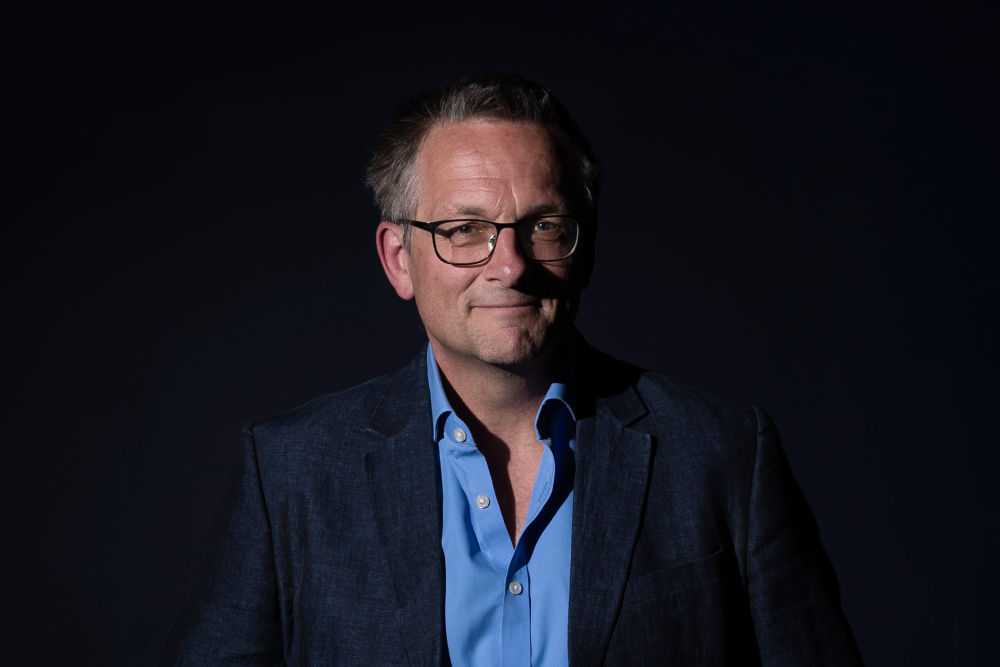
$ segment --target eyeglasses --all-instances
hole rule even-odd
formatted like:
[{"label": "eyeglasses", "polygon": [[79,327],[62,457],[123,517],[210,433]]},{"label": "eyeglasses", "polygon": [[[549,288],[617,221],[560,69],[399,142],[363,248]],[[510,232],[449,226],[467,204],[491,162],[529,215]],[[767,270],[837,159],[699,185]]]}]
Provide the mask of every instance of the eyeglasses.
[{"label": "eyeglasses", "polygon": [[490,259],[496,247],[499,234],[503,229],[510,228],[514,230],[516,239],[524,255],[536,261],[545,262],[558,261],[570,257],[577,248],[580,234],[578,221],[575,217],[566,215],[531,217],[515,223],[500,223],[471,219],[461,219],[426,222],[410,220],[404,222],[431,233],[435,251],[440,260],[448,264],[462,266],[482,263]]}]

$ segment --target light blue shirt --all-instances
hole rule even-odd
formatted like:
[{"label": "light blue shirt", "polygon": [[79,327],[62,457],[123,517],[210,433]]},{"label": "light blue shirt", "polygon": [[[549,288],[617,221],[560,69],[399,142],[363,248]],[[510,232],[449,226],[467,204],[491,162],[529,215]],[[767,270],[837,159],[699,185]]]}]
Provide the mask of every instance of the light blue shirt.
[{"label": "light blue shirt", "polygon": [[445,606],[446,638],[453,667],[566,667],[568,663],[568,621],[572,516],[573,452],[575,448],[575,418],[571,405],[571,387],[558,382],[551,385],[535,418],[536,437],[546,445],[534,484],[526,522],[515,549],[511,542],[496,497],[486,459],[477,449],[469,428],[455,415],[446,397],[432,349],[427,345],[427,367],[433,419],[433,435],[439,449],[443,530],[441,542],[446,565]]}]

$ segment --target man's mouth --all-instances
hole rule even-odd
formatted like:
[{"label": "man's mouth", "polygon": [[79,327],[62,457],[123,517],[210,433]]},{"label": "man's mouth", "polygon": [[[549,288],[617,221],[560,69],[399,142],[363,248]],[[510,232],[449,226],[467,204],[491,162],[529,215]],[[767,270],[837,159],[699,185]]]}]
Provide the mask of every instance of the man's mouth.
[{"label": "man's mouth", "polygon": [[473,306],[474,308],[493,309],[514,309],[537,308],[541,306],[540,302],[532,301],[527,302],[518,302],[479,304]]}]

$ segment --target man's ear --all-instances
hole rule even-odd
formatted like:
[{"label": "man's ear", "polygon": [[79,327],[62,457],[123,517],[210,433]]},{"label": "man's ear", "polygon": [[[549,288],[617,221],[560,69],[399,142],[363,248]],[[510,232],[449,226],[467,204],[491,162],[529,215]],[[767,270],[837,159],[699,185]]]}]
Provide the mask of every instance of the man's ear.
[{"label": "man's ear", "polygon": [[405,300],[414,298],[414,292],[409,269],[409,262],[410,258],[402,243],[402,234],[403,230],[400,225],[384,221],[379,224],[376,233],[376,239],[377,249],[382,265],[387,277],[399,296]]}]

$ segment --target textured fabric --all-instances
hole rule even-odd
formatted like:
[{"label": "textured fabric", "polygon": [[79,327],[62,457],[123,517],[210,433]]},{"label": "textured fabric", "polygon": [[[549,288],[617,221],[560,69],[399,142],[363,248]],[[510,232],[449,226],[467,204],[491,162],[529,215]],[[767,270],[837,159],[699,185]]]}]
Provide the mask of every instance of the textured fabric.
[{"label": "textured fabric", "polygon": [[[617,361],[584,346],[580,352],[573,492],[568,649],[570,666],[623,665],[858,665],[861,660],[840,605],[836,576],[821,545],[815,521],[791,473],[774,426],[762,410],[736,406]],[[424,352],[407,369],[335,395],[322,397],[288,413],[250,423],[237,444],[219,506],[185,586],[182,602],[161,658],[162,665],[446,665],[444,566],[437,455],[427,429],[431,413]]]},{"label": "textured fabric", "polygon": [[[568,397],[571,391],[563,382],[552,382],[535,418],[536,437],[546,445],[533,488],[524,529],[515,548],[511,541],[498,504],[486,459],[478,450],[469,427],[455,415],[443,388],[432,348],[428,346],[426,366],[432,413],[431,431],[439,449],[442,485],[442,547],[445,559],[445,628],[451,663],[456,667],[565,667],[568,663],[568,621],[572,512],[572,453],[575,446],[575,420]],[[480,496],[488,499],[484,508],[476,504]],[[520,587],[516,594],[510,591],[511,582]]]}]

